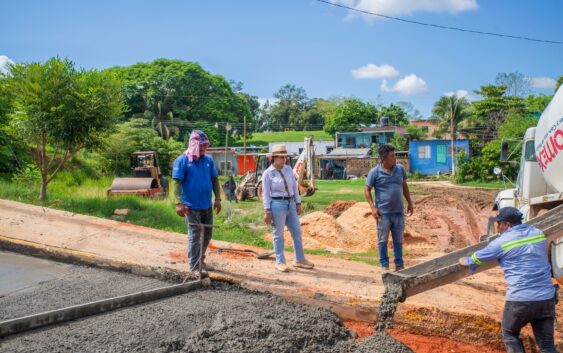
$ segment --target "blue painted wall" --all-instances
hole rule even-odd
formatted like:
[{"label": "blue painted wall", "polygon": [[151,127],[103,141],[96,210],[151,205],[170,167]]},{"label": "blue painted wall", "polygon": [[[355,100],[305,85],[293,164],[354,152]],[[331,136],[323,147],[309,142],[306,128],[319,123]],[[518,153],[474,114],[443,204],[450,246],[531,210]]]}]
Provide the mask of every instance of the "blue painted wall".
[{"label": "blue painted wall", "polygon": [[[419,172],[425,175],[434,175],[438,172],[443,173],[447,173],[451,172],[451,164],[452,160],[451,151],[451,141],[447,140],[427,140],[423,141],[411,141],[409,144],[409,150],[410,172],[412,173]],[[456,153],[459,153],[462,149],[468,156],[469,152],[469,140],[455,140]]]}]

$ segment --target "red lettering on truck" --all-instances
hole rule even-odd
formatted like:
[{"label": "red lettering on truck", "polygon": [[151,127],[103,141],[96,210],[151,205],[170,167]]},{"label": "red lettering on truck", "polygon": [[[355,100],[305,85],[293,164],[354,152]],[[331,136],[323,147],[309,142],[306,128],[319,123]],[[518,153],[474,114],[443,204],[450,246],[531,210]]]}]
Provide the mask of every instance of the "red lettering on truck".
[{"label": "red lettering on truck", "polygon": [[556,157],[561,150],[563,150],[563,129],[559,128],[545,140],[545,145],[541,146],[537,154],[539,164],[543,172]]}]

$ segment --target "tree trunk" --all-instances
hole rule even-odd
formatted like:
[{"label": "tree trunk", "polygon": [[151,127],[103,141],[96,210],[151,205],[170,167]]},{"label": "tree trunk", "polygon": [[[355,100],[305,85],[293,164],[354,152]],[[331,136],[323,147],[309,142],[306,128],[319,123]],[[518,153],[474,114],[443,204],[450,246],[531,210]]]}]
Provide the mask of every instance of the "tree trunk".
[{"label": "tree trunk", "polygon": [[47,180],[42,178],[41,184],[40,197],[39,197],[42,204],[45,202],[47,193]]}]

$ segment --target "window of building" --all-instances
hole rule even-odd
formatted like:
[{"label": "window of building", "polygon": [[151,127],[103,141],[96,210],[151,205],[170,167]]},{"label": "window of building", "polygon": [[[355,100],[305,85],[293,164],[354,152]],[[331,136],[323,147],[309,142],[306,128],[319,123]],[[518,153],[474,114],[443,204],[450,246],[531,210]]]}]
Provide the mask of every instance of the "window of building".
[{"label": "window of building", "polygon": [[[220,167],[219,167],[221,171],[221,174],[224,174],[225,170],[225,162],[223,161],[220,162]],[[227,164],[227,171],[231,170],[232,166],[230,161],[228,161]]]},{"label": "window of building", "polygon": [[347,137],[346,138],[346,146],[354,146],[355,144],[355,137],[351,136]]},{"label": "window of building", "polygon": [[[456,155],[457,155],[462,152],[465,152],[465,147],[461,146],[455,146],[455,151]],[[447,148],[447,152],[448,156],[451,156],[452,152],[451,145],[448,145]]]},{"label": "window of building", "polygon": [[419,145],[418,148],[418,158],[421,159],[427,159],[431,158],[431,152],[430,145]]},{"label": "window of building", "polygon": [[328,147],[327,145],[326,150],[326,154],[328,154],[335,149],[333,148],[335,147]]}]

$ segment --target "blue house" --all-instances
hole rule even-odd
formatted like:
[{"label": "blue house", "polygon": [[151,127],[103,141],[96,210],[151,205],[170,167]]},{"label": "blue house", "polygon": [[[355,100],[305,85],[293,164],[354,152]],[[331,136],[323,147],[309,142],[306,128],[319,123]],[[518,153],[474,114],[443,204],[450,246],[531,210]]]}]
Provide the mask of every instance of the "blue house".
[{"label": "blue house", "polygon": [[[420,172],[425,175],[430,175],[439,173],[443,174],[451,172],[452,162],[451,140],[424,140],[420,141],[410,141],[409,146],[410,173]],[[469,155],[469,140],[456,140],[454,144],[456,155],[462,151]]]},{"label": "blue house", "polygon": [[404,127],[385,126],[372,128],[365,128],[361,131],[351,132],[336,132],[336,147],[341,148],[370,148],[373,143],[379,145],[390,142],[396,132],[402,135],[406,134]]}]

